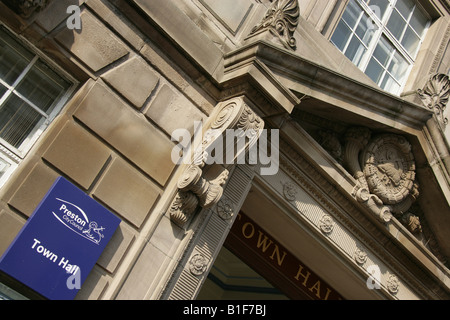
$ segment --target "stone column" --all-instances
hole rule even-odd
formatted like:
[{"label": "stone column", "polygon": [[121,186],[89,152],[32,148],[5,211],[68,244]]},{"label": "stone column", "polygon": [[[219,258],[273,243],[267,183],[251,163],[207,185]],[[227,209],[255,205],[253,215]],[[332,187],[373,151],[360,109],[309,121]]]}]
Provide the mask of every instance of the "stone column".
[{"label": "stone column", "polygon": [[[184,174],[179,180],[177,194],[169,210],[172,222],[185,228],[195,228],[194,233],[168,282],[160,298],[172,300],[188,300],[195,299],[214,261],[217,256],[242,205],[250,189],[254,175],[254,167],[248,164],[219,164],[208,162],[208,147],[217,146],[218,139],[225,139],[227,129],[242,130],[242,132],[255,131],[247,136],[248,143],[242,144],[233,139],[234,160],[243,156],[256,141],[264,125],[263,119],[256,115],[244,97],[230,99],[218,105],[207,128],[217,130],[213,135],[206,134],[202,144],[203,148],[203,160],[198,164],[194,163],[188,166]],[[209,180],[206,172],[220,172],[215,179]],[[225,141],[223,145],[223,150],[230,146],[230,141]]]}]

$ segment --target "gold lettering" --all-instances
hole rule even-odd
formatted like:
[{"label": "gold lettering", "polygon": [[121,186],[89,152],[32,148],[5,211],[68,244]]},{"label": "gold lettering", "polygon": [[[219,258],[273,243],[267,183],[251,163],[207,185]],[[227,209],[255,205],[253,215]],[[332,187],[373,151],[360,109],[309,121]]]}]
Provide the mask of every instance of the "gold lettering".
[{"label": "gold lettering", "polygon": [[313,290],[316,290],[316,295],[319,299],[321,298],[320,295],[320,280],[318,280],[310,289],[309,287],[309,291],[313,292]]},{"label": "gold lettering", "polygon": [[[266,237],[260,230],[259,232],[259,236],[257,244],[258,249],[259,248],[263,245],[262,252],[264,252],[270,247],[273,242],[272,240],[267,241],[268,239],[267,235]],[[264,235],[264,240],[262,241],[261,239],[263,235]]]},{"label": "gold lettering", "polygon": [[298,272],[295,278],[297,280],[299,280],[300,276],[304,279],[303,283],[302,283],[306,288],[306,284],[309,278],[310,274],[309,270],[308,272],[307,270],[306,275],[302,273],[303,267],[304,266],[300,265],[299,266]]},{"label": "gold lettering", "polygon": [[273,261],[274,259],[275,253],[277,253],[277,262],[279,266],[281,266],[283,262],[287,252],[283,251],[283,256],[281,259],[279,247],[276,244],[274,250],[270,257]]},{"label": "gold lettering", "polygon": [[[245,238],[249,239],[253,237],[255,230],[253,224],[252,224],[249,222],[248,222],[244,224],[242,228],[242,233]],[[246,233],[247,226],[250,226],[251,228],[251,232],[248,236]]]},{"label": "gold lettering", "polygon": [[327,292],[323,300],[328,300],[329,296],[329,295],[331,292],[332,291],[328,288],[327,287]]}]

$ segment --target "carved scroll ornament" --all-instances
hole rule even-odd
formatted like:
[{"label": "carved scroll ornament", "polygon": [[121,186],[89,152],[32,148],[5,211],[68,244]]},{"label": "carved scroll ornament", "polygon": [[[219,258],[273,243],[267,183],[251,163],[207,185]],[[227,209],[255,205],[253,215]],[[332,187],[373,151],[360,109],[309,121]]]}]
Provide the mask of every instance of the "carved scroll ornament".
[{"label": "carved scroll ornament", "polygon": [[294,37],[294,33],[298,25],[300,12],[299,7],[298,0],[275,0],[268,9],[262,21],[252,29],[250,35],[256,34],[260,32],[268,31],[273,35],[277,37],[286,48],[296,50],[296,41]]},{"label": "carved scroll ornament", "polygon": [[24,18],[30,18],[33,13],[38,12],[45,8],[51,0],[3,0],[11,9],[19,15]]},{"label": "carved scroll ornament", "polygon": [[444,112],[447,105],[449,101],[450,93],[450,80],[448,76],[444,74],[436,74],[431,77],[427,82],[423,89],[420,89],[417,91],[424,105],[431,110],[433,110],[439,122],[444,125],[448,125],[448,119],[444,116]]},{"label": "carved scroll ornament", "polygon": [[344,164],[358,181],[353,193],[356,199],[376,215],[384,222],[390,221],[393,215],[405,215],[418,196],[418,185],[415,179],[415,163],[409,142],[402,136],[391,134],[385,134],[372,137],[369,129],[360,127],[348,129],[346,136],[346,142],[344,156]]},{"label": "carved scroll ornament", "polygon": [[209,129],[214,130],[214,134],[205,134],[201,146],[201,152],[196,152],[200,158],[194,156],[192,163],[187,167],[177,183],[178,191],[169,208],[170,219],[182,228],[199,207],[207,209],[212,207],[219,202],[222,197],[223,191],[223,185],[227,182],[229,171],[221,165],[218,166],[220,172],[214,179],[209,179],[204,176],[206,168],[214,165],[208,160],[212,157],[211,153],[218,140],[223,138],[227,129],[234,129],[238,131],[247,132],[245,144],[238,144],[234,156],[234,160],[246,152],[257,140],[261,131],[264,127],[264,121],[252,111],[252,110],[244,101],[242,97],[238,97],[229,100],[218,105],[209,122]]}]

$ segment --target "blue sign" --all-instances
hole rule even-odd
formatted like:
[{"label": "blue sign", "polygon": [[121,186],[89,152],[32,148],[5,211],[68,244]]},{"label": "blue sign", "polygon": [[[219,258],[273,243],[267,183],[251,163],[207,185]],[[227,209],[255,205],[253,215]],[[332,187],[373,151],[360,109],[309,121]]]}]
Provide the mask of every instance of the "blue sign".
[{"label": "blue sign", "polygon": [[0,270],[11,276],[48,299],[66,300],[74,298],[78,291],[120,223],[120,219],[92,198],[64,178],[59,177],[38,206],[0,260]]}]

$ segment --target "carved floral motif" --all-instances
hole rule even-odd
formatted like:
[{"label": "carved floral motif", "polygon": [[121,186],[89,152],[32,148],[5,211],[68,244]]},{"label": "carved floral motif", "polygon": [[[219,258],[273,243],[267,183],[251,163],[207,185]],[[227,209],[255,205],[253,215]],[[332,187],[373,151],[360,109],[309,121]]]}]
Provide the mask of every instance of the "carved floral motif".
[{"label": "carved floral motif", "polygon": [[255,34],[260,32],[267,31],[271,32],[275,36],[277,36],[285,47],[295,50],[296,48],[296,41],[293,35],[298,25],[300,12],[299,7],[298,0],[275,0],[269,8],[260,24],[252,29],[251,34]]},{"label": "carved floral motif", "polygon": [[196,276],[199,276],[203,274],[206,270],[208,264],[208,260],[201,254],[195,254],[191,259],[189,263],[189,269],[192,274]]},{"label": "carved floral motif", "polygon": [[319,227],[321,231],[327,234],[332,232],[332,231],[334,227],[334,223],[333,219],[330,215],[326,214],[324,215],[323,215],[319,221]]},{"label": "carved floral motif", "polygon": [[445,125],[448,123],[448,119],[444,115],[445,108],[449,101],[450,93],[450,80],[448,76],[444,74],[436,74],[431,77],[427,82],[423,89],[420,89],[417,91],[424,105],[431,110],[433,110],[437,118],[441,123]]},{"label": "carved floral motif", "polygon": [[221,199],[218,203],[216,209],[217,212],[219,216],[220,217],[224,220],[228,220],[232,218],[234,214],[234,205],[232,201],[228,199]]},{"label": "carved floral motif", "polygon": [[295,201],[296,197],[296,195],[298,191],[296,187],[292,182],[288,181],[286,182],[281,182],[283,186],[283,194],[286,200],[287,199],[289,201]]}]

